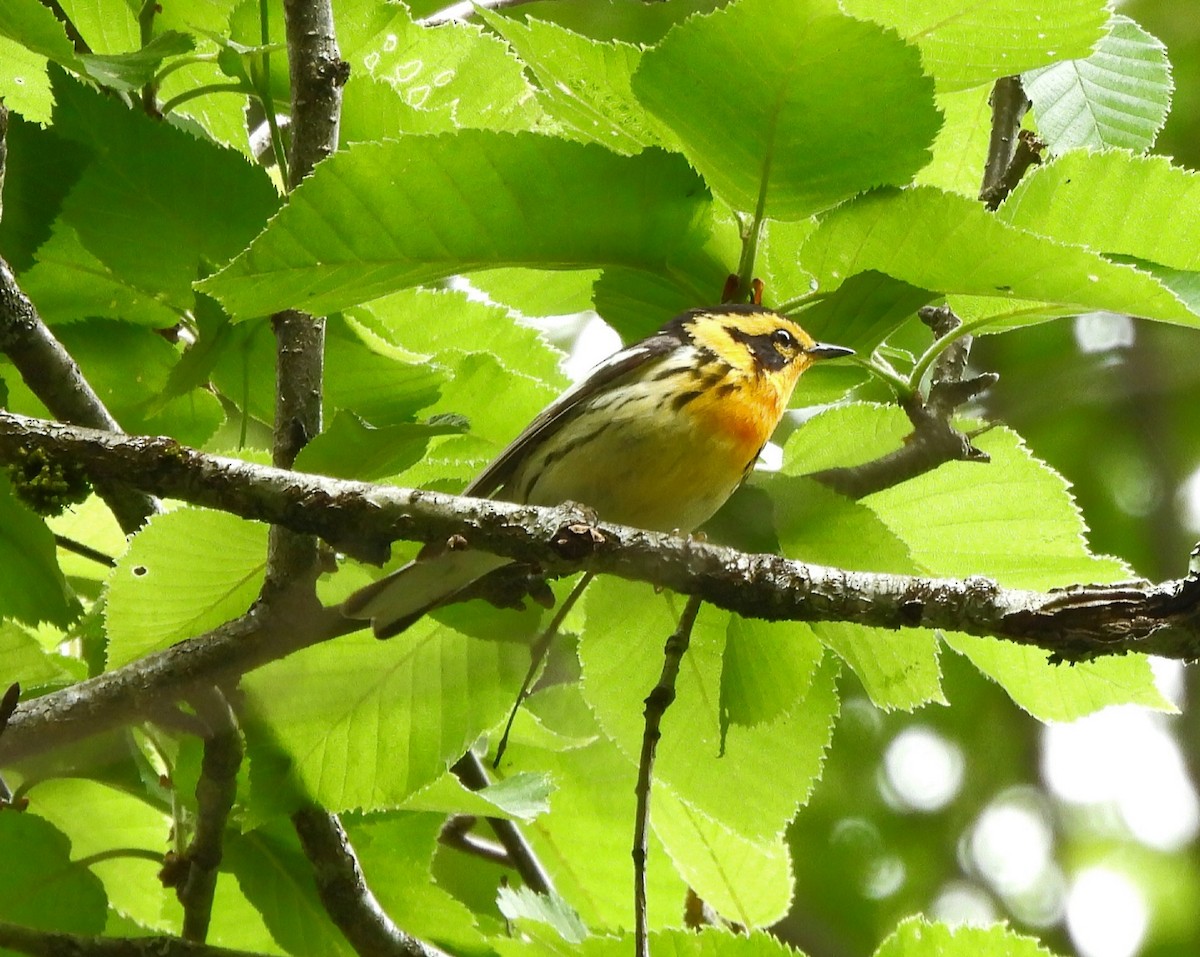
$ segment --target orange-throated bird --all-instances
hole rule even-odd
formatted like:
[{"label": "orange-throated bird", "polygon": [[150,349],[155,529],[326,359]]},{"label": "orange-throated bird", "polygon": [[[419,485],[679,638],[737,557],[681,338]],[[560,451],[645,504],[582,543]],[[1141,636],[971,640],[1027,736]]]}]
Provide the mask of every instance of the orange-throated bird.
[{"label": "orange-throated bird", "polygon": [[[550,405],[464,490],[464,494],[549,507],[569,500],[593,507],[601,520],[653,530],[690,532],[711,517],[743,481],[784,414],[799,376],[817,360],[851,355],[852,349],[817,343],[792,320],[755,304],[693,309],[674,318],[653,335],[611,356]],[[510,560],[476,550],[426,546],[414,561],[350,596],[341,607],[346,617],[371,620],[376,637],[392,637],[490,571]]]}]

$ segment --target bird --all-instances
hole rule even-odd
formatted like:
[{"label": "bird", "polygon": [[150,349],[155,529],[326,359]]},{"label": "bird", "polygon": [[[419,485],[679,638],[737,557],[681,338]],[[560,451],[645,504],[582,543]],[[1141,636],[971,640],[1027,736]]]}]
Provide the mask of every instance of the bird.
[{"label": "bird", "polygon": [[[736,303],[688,310],[672,318],[655,333],[609,357],[542,411],[462,493],[522,504],[556,506],[568,501],[590,507],[601,520],[660,532],[691,533],[716,513],[749,474],[788,406],[799,377],[816,361],[853,355],[849,348],[817,342],[794,320],[760,305]],[[433,609],[449,603],[475,581],[511,561],[480,550],[428,544],[412,562],[352,594],[340,607],[346,618],[369,621],[377,638],[396,636]]]}]

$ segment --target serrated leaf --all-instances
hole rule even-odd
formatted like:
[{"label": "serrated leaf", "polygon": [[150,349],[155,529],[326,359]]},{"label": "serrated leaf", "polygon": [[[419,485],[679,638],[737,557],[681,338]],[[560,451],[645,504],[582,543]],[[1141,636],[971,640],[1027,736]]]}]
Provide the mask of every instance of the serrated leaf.
[{"label": "serrated leaf", "polygon": [[369,426],[361,419],[348,412],[338,412],[324,431],[305,446],[297,457],[295,467],[299,470],[341,478],[370,481],[397,474],[410,467],[421,459],[432,438],[442,435],[460,434],[463,430],[460,426],[443,426],[414,423],[401,423],[379,428]]},{"label": "serrated leaf", "polygon": [[53,101],[47,69],[47,59],[7,36],[0,36],[0,91],[6,106],[14,116],[22,116],[34,123],[49,125],[51,119]]},{"label": "serrated leaf", "polygon": [[550,115],[567,125],[573,136],[583,142],[593,142],[619,153],[632,154],[660,142],[644,109],[633,94],[630,81],[641,59],[641,50],[636,46],[616,41],[604,43],[581,35],[556,24],[530,18],[524,22],[495,14],[484,8],[480,14],[484,21],[508,41],[539,83],[538,99]]},{"label": "serrated leaf", "polygon": [[1109,16],[1105,0],[925,0],[920,3],[895,4],[892,0],[843,0],[843,7],[853,16],[868,18],[896,29],[901,36],[919,46],[924,66],[936,80],[939,93],[968,88],[1065,58],[1086,56],[1101,37]]},{"label": "serrated leaf", "polygon": [[[1087,247],[1099,253],[1135,257],[1177,270],[1200,271],[1200,174],[1172,164],[1168,157],[1154,156],[1139,157],[1120,149],[1100,153],[1075,151],[1039,168],[1026,177],[995,215],[1013,226]],[[1162,229],[1164,221],[1171,223],[1171,229]]]},{"label": "serrated leaf", "polygon": [[0,618],[9,618],[31,625],[46,621],[64,628],[78,614],[78,606],[57,563],[54,539],[44,522],[18,499],[6,471],[0,471],[0,565],[5,571],[0,577]]},{"label": "serrated leaf", "polygon": [[170,125],[157,121],[57,72],[54,77],[56,131],[89,147],[97,154],[64,201],[62,220],[75,229],[86,249],[132,286],[161,295],[178,310],[190,310],[194,297],[191,287],[204,262],[222,262],[242,248],[259,230],[280,201],[264,170],[250,165],[242,155],[194,137]]},{"label": "serrated leaf", "polygon": [[24,694],[31,697],[72,684],[86,676],[86,671],[77,659],[69,658],[44,650],[37,639],[11,621],[2,621],[0,625],[0,673],[7,688],[9,682],[19,682]]},{"label": "serrated leaf", "polygon": [[1114,704],[1135,704],[1161,711],[1173,712],[1177,710],[1158,690],[1149,661],[1145,656],[1110,657],[1072,664],[1048,665],[1046,651],[988,638],[949,632],[941,635],[946,644],[969,659],[973,665],[1003,688],[1017,705],[1041,721],[1072,721]]},{"label": "serrated leaf", "polygon": [[5,866],[0,869],[0,920],[46,931],[97,934],[104,929],[107,910],[106,897],[100,880],[88,870],[71,863],[71,845],[67,837],[51,824],[32,813],[0,812],[0,844],[5,850]]},{"label": "serrated leaf", "polygon": [[592,287],[600,275],[600,270],[576,270],[568,272],[556,272],[516,268],[491,270],[472,274],[471,284],[493,300],[530,317],[540,317],[572,314],[592,309]]},{"label": "serrated leaf", "polygon": [[63,64],[73,64],[76,60],[74,49],[61,24],[50,9],[36,0],[7,0],[0,8],[0,35],[9,37],[31,52]]},{"label": "serrated leaf", "polygon": [[[456,362],[466,353],[487,353],[513,372],[536,377],[555,388],[565,388],[568,382],[560,367],[565,355],[550,345],[538,331],[516,319],[503,308],[473,300],[459,292],[418,288],[401,291],[374,301],[366,311],[375,321],[371,328],[384,332],[397,345],[416,352],[434,355],[439,361]],[[560,276],[570,279],[578,274],[572,273],[531,274],[540,278],[547,276],[552,280]]]},{"label": "serrated leaf", "polygon": [[148,43],[132,52],[117,54],[87,54],[79,57],[84,73],[101,84],[120,91],[133,92],[150,82],[164,59],[190,52],[194,47],[194,41],[190,35],[169,30],[156,36]]},{"label": "serrated leaf", "polygon": [[264,576],[267,528],[224,513],[194,507],[154,516],[131,541],[128,551],[121,557],[108,582],[105,616],[109,634],[108,667],[114,668],[189,637],[193,637],[245,613],[256,598]]},{"label": "serrated leaf", "polygon": [[[815,339],[855,349],[859,354],[868,356],[893,332],[922,306],[927,304],[935,297],[933,293],[873,270],[868,270],[850,277],[829,295],[796,313],[795,317]],[[806,394],[808,383],[806,379],[801,388]]]},{"label": "serrated leaf", "polygon": [[404,809],[415,811],[435,811],[444,814],[468,814],[480,817],[505,817],[530,822],[549,811],[549,799],[555,784],[547,774],[518,773],[476,791],[468,790],[454,774],[449,772],[402,803]]},{"label": "serrated leaf", "polygon": [[1108,31],[1088,58],[1071,60],[1024,73],[1020,80],[1033,105],[1039,135],[1053,156],[1078,148],[1124,147],[1139,152],[1149,149],[1165,124],[1174,88],[1165,46],[1131,19],[1119,14],[1113,16]]},{"label": "serrated leaf", "polygon": [[[750,841],[765,841],[782,830],[816,783],[836,703],[829,665],[820,670],[825,684],[815,680],[809,692],[775,720],[751,727],[729,727],[724,752],[718,707],[723,655],[730,614],[707,606],[701,609],[679,676],[676,699],[665,715],[655,769],[655,786],[670,789],[680,800]],[[654,686],[662,669],[663,643],[675,628],[680,599],[667,595],[654,596],[647,586],[601,578],[590,585],[584,600],[589,624],[580,642],[584,694],[605,730],[633,762],[640,753],[644,726],[642,701]],[[811,650],[811,634],[794,633],[785,626],[774,631],[778,639],[803,642]],[[772,788],[753,787],[752,781],[771,778]],[[782,767],[777,757],[781,748],[788,750],[789,760]]]},{"label": "serrated leaf", "polygon": [[[165,854],[169,848],[172,820],[169,815],[136,796],[114,786],[82,778],[58,778],[38,783],[33,807],[38,816],[49,821],[70,837],[73,858],[77,859],[121,848],[136,848]],[[103,883],[110,905],[144,925],[166,931],[174,930],[170,920],[164,918],[163,907],[170,895],[158,876],[161,864],[130,856],[117,856],[91,864],[88,870]]]},{"label": "serrated leaf", "polygon": [[[844,16],[833,0],[743,0],[708,15],[694,17],[674,28],[658,46],[646,53],[632,83],[635,94],[681,141],[685,153],[716,193],[742,212],[760,210],[773,219],[798,220],[872,186],[906,183],[928,161],[928,149],[941,122],[933,103],[933,83],[923,74],[916,50],[875,26]],[[753,69],[713,70],[711,63],[739,63],[747,50],[754,50]],[[884,109],[892,120],[882,126],[861,123],[861,117]]]},{"label": "serrated leaf", "polygon": [[728,624],[721,674],[719,705],[723,740],[730,724],[752,726],[773,720],[783,714],[806,694],[822,656],[820,645],[815,640],[805,641],[799,629],[791,626],[795,623],[768,622],[731,617]]},{"label": "serrated leaf", "polygon": [[256,765],[252,751],[252,786],[260,799],[270,802],[284,779],[333,812],[356,808],[378,809],[396,806],[445,773],[483,731],[498,723],[508,712],[528,664],[527,649],[521,645],[470,639],[429,618],[405,632],[404,638],[383,643],[362,634],[309,649],[259,669],[244,679],[254,729],[289,766]]},{"label": "serrated leaf", "polygon": [[883,941],[875,952],[875,957],[974,957],[1054,957],[1036,939],[1015,933],[1006,926],[998,924],[987,927],[933,923],[922,917],[914,916],[902,921],[893,933]]},{"label": "serrated leaf", "polygon": [[339,38],[344,56],[351,65],[351,79],[346,86],[341,133],[343,143],[377,140],[403,133],[433,133],[466,128],[515,131],[533,129],[542,122],[542,112],[516,58],[504,42],[474,23],[456,22],[433,28],[416,25],[407,10],[397,5],[374,5],[364,17],[339,16]]},{"label": "serrated leaf", "polygon": [[990,137],[992,121],[991,100],[992,84],[986,84],[965,89],[939,93],[935,101],[944,118],[943,125],[933,145],[933,159],[915,177],[915,184],[931,186],[975,198],[980,190]]},{"label": "serrated leaf", "polygon": [[942,688],[938,634],[927,629],[905,629],[900,632],[839,622],[818,622],[809,626],[821,643],[836,653],[854,672],[874,705],[885,711],[896,710],[911,711],[928,703],[947,704]]},{"label": "serrated leaf", "polygon": [[997,309],[1019,305],[1024,311],[1018,321],[1033,322],[1066,310],[1085,311],[1104,309],[1197,327],[1200,321],[1182,302],[1152,277],[1129,266],[1113,264],[1097,254],[1012,228],[966,197],[917,186],[904,191],[878,190],[845,204],[827,215],[801,251],[803,266],[817,276],[823,290],[834,290],[847,278],[870,268],[924,289],[997,299]]},{"label": "serrated leaf", "polygon": [[516,888],[504,886],[499,889],[496,906],[508,921],[532,921],[550,926],[568,943],[579,944],[589,936],[587,927],[568,902],[556,894],[539,894],[524,886]]},{"label": "serrated leaf", "polygon": [[600,148],[528,134],[503,134],[467,130],[454,135],[408,137],[399,142],[357,144],[321,163],[252,245],[221,272],[198,285],[243,319],[293,305],[319,313],[356,304],[407,287],[474,270],[517,265],[547,268],[589,268],[613,263],[657,272],[678,250],[702,242],[707,198],[701,184],[681,158],[650,150],[634,157],[619,157]]}]

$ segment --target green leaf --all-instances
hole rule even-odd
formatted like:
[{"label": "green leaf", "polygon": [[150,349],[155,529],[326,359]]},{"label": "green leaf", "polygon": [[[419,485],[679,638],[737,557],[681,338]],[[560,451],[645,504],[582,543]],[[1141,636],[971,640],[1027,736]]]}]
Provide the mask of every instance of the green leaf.
[{"label": "green leaf", "polygon": [[362,868],[368,886],[392,921],[406,932],[455,954],[484,953],[484,942],[476,924],[475,915],[461,902],[440,886],[431,873],[431,865],[439,846],[439,837],[447,822],[444,814],[389,813],[362,818],[347,816],[343,821]]},{"label": "green leaf", "polygon": [[99,879],[87,869],[76,866],[70,860],[71,848],[69,839],[50,823],[33,814],[6,810],[0,814],[0,844],[5,850],[5,866],[0,869],[0,920],[46,931],[88,934],[99,934],[105,926],[107,903],[103,887]]},{"label": "green leaf", "polygon": [[829,213],[802,250],[802,265],[816,275],[823,290],[834,290],[848,277],[872,269],[923,289],[995,299],[995,307],[1024,309],[1015,321],[1032,322],[1069,309],[1077,312],[1103,309],[1195,326],[1200,322],[1171,292],[1150,276],[1129,266],[1112,264],[1099,255],[1012,228],[969,199],[923,186],[902,191],[878,190],[850,202]]},{"label": "green leaf", "polygon": [[147,44],[131,52],[111,55],[91,54],[79,56],[84,72],[99,83],[119,91],[134,92],[151,81],[164,59],[187,53],[194,49],[194,40],[189,35],[174,31],[167,31],[156,36]]},{"label": "green leaf", "polygon": [[[433,355],[440,361],[452,366],[469,353],[486,353],[516,374],[535,377],[557,389],[565,388],[568,382],[560,367],[565,355],[549,344],[541,333],[516,319],[504,308],[476,301],[459,292],[419,288],[401,291],[374,301],[365,312],[374,321],[362,320],[402,348]],[[539,280],[574,279],[579,273],[543,273],[511,269],[511,273],[527,273]]]},{"label": "green leaf", "polygon": [[0,471],[0,566],[4,571],[0,578],[0,618],[9,618],[31,625],[46,621],[64,628],[78,614],[78,606],[57,563],[54,539],[44,522],[18,499],[6,471]]},{"label": "green leaf", "polygon": [[723,739],[730,724],[753,726],[779,718],[807,693],[823,654],[820,645],[810,638],[805,640],[803,626],[794,627],[795,623],[758,621],[733,617],[729,619],[720,680],[720,709]]},{"label": "green leaf", "polygon": [[635,157],[619,157],[598,147],[569,143],[535,135],[464,131],[455,135],[408,137],[398,142],[355,145],[325,161],[290,197],[290,202],[248,249],[221,272],[198,284],[237,317],[246,318],[294,306],[320,313],[370,300],[398,289],[473,270],[510,266],[585,268],[611,264],[658,272],[673,253],[702,241],[707,198],[701,184],[681,158],[650,150]]},{"label": "green leaf", "polygon": [[902,921],[891,935],[883,941],[875,952],[875,957],[974,957],[1054,957],[1034,938],[1017,934],[1002,925],[979,927],[965,925],[953,926],[931,922],[918,915]]},{"label": "green leaf", "polygon": [[[933,83],[922,73],[918,52],[876,26],[845,17],[833,0],[743,0],[708,15],[693,17],[673,29],[657,47],[647,52],[634,79],[633,91],[682,143],[685,153],[716,193],[741,212],[764,211],[768,217],[782,220],[801,219],[872,186],[907,183],[926,162],[941,119],[933,104]],[[714,70],[711,64],[738,64],[753,49],[753,68]],[[888,124],[862,124],[861,117],[886,110]]]},{"label": "green leaf", "polygon": [[132,541],[109,578],[105,615],[109,633],[108,664],[111,669],[206,631],[246,612],[257,596],[263,580],[266,550],[266,528],[225,513],[195,508],[186,508],[153,517]]},{"label": "green leaf", "polygon": [[529,654],[523,645],[470,639],[428,618],[388,643],[361,634],[309,649],[259,669],[244,679],[254,733],[269,743],[275,757],[290,762],[291,767],[256,763],[252,754],[252,786],[261,807],[269,807],[283,774],[307,796],[331,810],[393,808],[444,774],[480,734],[506,717],[527,666]]},{"label": "green leaf", "polygon": [[918,4],[898,4],[891,0],[843,0],[843,7],[853,16],[870,19],[896,29],[902,37],[919,46],[925,68],[936,80],[939,93],[964,89],[1069,57],[1084,57],[1101,37],[1110,15],[1104,0],[925,0]]},{"label": "green leaf", "polygon": [[353,957],[354,951],[330,919],[317,894],[312,876],[312,864],[306,859],[288,822],[277,821],[245,833],[226,831],[223,863],[236,877],[243,895],[255,908],[276,942],[288,952],[299,954],[319,954],[330,957]]},{"label": "green leaf", "polygon": [[[136,796],[114,786],[82,778],[57,778],[38,783],[32,805],[38,816],[50,821],[70,838],[73,858],[77,859],[118,849],[134,849],[163,854],[171,847],[170,837],[173,821],[169,815]],[[103,883],[110,905],[145,926],[168,932],[175,929],[164,914],[164,905],[174,895],[164,887],[158,875],[162,863],[140,857],[116,856],[90,865],[88,870]]]},{"label": "green leaf", "polygon": [[50,124],[53,100],[47,69],[47,60],[11,38],[0,34],[0,94],[14,119],[23,116],[31,122],[39,124]]},{"label": "green leaf", "polygon": [[75,229],[59,219],[49,240],[36,250],[36,264],[21,278],[23,288],[37,307],[44,321],[51,323],[71,322],[86,317],[106,317],[156,328],[169,327],[179,320],[179,312],[161,301],[154,290],[142,287],[115,271],[85,247]]},{"label": "green leaf", "polygon": [[53,82],[56,104],[54,116],[57,132],[96,151],[96,160],[86,169],[64,202],[63,220],[75,230],[86,249],[132,286],[161,295],[165,302],[183,311],[192,308],[194,297],[191,287],[204,262],[223,262],[241,249],[261,228],[280,201],[264,170],[251,166],[241,154],[214,145],[122,105],[117,98],[105,96],[57,72]]},{"label": "green leaf", "polygon": [[[576,683],[551,687],[534,694],[525,705],[538,717],[541,727],[562,738],[589,742],[583,746],[564,749],[558,743],[513,736],[500,772],[549,772],[557,784],[552,811],[524,828],[542,862],[555,877],[557,889],[575,907],[589,927],[625,927],[629,920],[631,823],[634,819],[636,767],[630,759],[601,732]],[[687,890],[653,832],[649,836],[647,874],[649,927],[676,926]]]},{"label": "green leaf", "polygon": [[[1089,248],[1103,254],[1135,257],[1178,270],[1200,271],[1200,174],[1172,164],[1168,157],[1156,156],[1137,157],[1121,149],[1102,152],[1073,152],[1039,168],[1026,177],[995,215],[1013,226]],[[1170,221],[1171,229],[1161,228]]]},{"label": "green leaf", "polygon": [[560,272],[517,268],[492,270],[471,274],[471,285],[484,293],[489,299],[532,317],[564,315],[585,311],[592,307],[592,287],[600,275],[600,270],[579,270]]},{"label": "green leaf", "polygon": [[455,425],[435,425],[403,423],[377,428],[368,425],[352,413],[338,412],[325,430],[302,449],[295,462],[295,469],[341,478],[370,481],[398,474],[421,460],[432,437],[461,433],[464,429]]},{"label": "green leaf", "polygon": [[74,64],[76,60],[73,46],[66,36],[63,26],[48,7],[34,0],[7,0],[0,8],[0,34],[10,38],[31,52],[63,64]]},{"label": "green leaf", "polygon": [[339,39],[345,59],[351,64],[351,78],[345,89],[341,131],[342,144],[393,137],[400,133],[435,133],[459,129],[528,130],[542,124],[542,112],[516,58],[504,42],[474,23],[457,22],[434,28],[418,26],[403,7],[381,4],[372,6],[364,16],[339,16]]},{"label": "green leaf", "polygon": [[[867,356],[918,309],[936,297],[933,293],[873,270],[868,270],[850,277],[829,295],[804,308],[794,316],[815,339],[852,348],[861,355]],[[807,378],[801,388],[807,393]]]},{"label": "green leaf", "polygon": [[568,902],[556,894],[539,894],[524,886],[516,888],[502,886],[498,891],[497,904],[500,911],[509,922],[529,921],[549,925],[568,943],[579,944],[588,937],[587,927]]},{"label": "green leaf", "polygon": [[946,644],[970,660],[973,665],[1003,688],[1017,705],[1041,721],[1072,721],[1116,704],[1134,704],[1171,713],[1177,710],[1158,690],[1148,658],[1141,655],[1102,658],[1082,663],[1050,665],[1044,650],[981,637],[950,632],[941,634]]},{"label": "green leaf", "polygon": [[979,194],[989,144],[992,121],[990,100],[993,86],[988,84],[950,92],[939,92],[935,101],[945,120],[932,148],[933,160],[916,175],[915,183],[961,194],[973,199]]},{"label": "green leaf", "polygon": [[78,660],[49,652],[43,648],[36,638],[11,621],[2,621],[0,625],[0,671],[6,688],[10,682],[20,682],[24,696],[31,697],[72,684],[87,675]]},{"label": "green leaf", "polygon": [[617,41],[605,43],[594,40],[552,23],[530,18],[525,22],[495,14],[483,8],[480,14],[484,21],[508,41],[538,81],[538,100],[549,114],[566,125],[573,137],[582,142],[594,142],[618,153],[631,154],[653,145],[660,145],[660,138],[653,130],[653,123],[631,89],[631,79],[642,55],[638,47]]},{"label": "green leaf", "polygon": [[[904,573],[917,571],[907,546],[866,505],[853,501],[794,473],[815,470],[808,452],[830,444],[841,445],[852,435],[857,454],[882,455],[894,447],[874,429],[876,407],[857,404],[829,410],[815,417],[794,433],[784,446],[784,470],[764,483],[773,496],[776,529],[783,555],[839,568]],[[902,634],[842,623],[820,623],[802,626],[851,666],[874,703],[881,708],[910,710],[930,701],[943,701],[935,635],[919,629]]]},{"label": "green leaf", "polygon": [[1139,152],[1150,149],[1166,121],[1174,86],[1165,46],[1126,15],[1113,15],[1109,31],[1087,58],[1066,61],[1024,73],[1020,80],[1033,105],[1039,136],[1054,156],[1076,148],[1124,147]]},{"label": "green leaf", "polygon": [[[676,699],[665,715],[655,771],[656,786],[670,790],[685,804],[752,843],[768,842],[780,833],[812,789],[819,772],[837,702],[829,666],[819,670],[820,679],[781,716],[750,728],[730,726],[723,752],[721,718],[717,708],[730,614],[706,606],[699,617],[678,679]],[[633,761],[640,754],[643,732],[642,701],[654,686],[662,667],[662,644],[675,628],[679,598],[653,595],[645,585],[601,579],[590,585],[585,600],[589,625],[580,642],[584,693],[603,727]],[[811,654],[811,636],[783,626],[772,631],[776,639],[798,642]],[[771,788],[750,787],[749,782],[768,778],[773,782]],[[790,760],[781,768],[777,749],[786,747]],[[671,851],[682,856],[685,849]]]}]

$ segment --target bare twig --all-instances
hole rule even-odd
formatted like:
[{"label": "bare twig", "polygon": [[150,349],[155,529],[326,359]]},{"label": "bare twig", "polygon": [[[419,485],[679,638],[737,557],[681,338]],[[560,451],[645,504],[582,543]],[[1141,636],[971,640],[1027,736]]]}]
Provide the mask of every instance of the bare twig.
[{"label": "bare twig", "polygon": [[702,600],[693,595],[686,604],[677,627],[665,644],[663,668],[657,683],[645,700],[645,726],[635,788],[636,802],[634,837],[632,852],[634,867],[635,951],[639,957],[649,957],[646,875],[650,813],[650,799],[654,764],[658,742],[661,737],[661,719],[675,699],[677,679],[682,659],[690,642],[690,637]]},{"label": "bare twig", "polygon": [[500,844],[478,836],[472,829],[478,819],[471,815],[457,815],[448,820],[439,835],[439,842],[445,846],[467,853],[501,866],[509,868],[513,868],[513,863],[504,847]]},{"label": "bare twig", "polygon": [[575,586],[559,607],[548,626],[532,645],[530,651],[531,658],[529,667],[517,695],[496,748],[496,753],[492,763],[493,769],[499,768],[516,715],[525,699],[553,641],[557,635],[567,615],[578,600],[594,576],[586,573]]},{"label": "bare twig", "polygon": [[1001,77],[995,82],[991,96],[992,120],[988,150],[983,173],[979,199],[991,207],[991,197],[999,190],[1015,154],[1017,146],[1017,135],[1023,118],[1031,104],[1022,86],[1019,76]]},{"label": "bare twig", "polygon": [[361,957],[446,957],[444,952],[411,936],[396,926],[383,910],[365,882],[359,862],[337,817],[311,805],[294,812],[292,821],[304,852],[312,865],[319,895],[329,915]]},{"label": "bare twig", "polygon": [[56,533],[54,539],[57,547],[105,566],[111,568],[116,566],[116,561],[110,556],[85,544]]},{"label": "bare twig", "polygon": [[[520,875],[528,887],[540,894],[555,894],[551,879],[520,829],[514,822],[501,818],[488,818],[488,822],[505,850],[508,862]],[[471,790],[481,790],[491,783],[483,764],[473,751],[469,751],[451,768],[462,783]]]},{"label": "bare twig", "polygon": [[201,770],[196,789],[198,811],[195,832],[184,856],[187,866],[186,878],[177,892],[184,911],[182,935],[185,939],[201,942],[206,939],[219,867],[222,859],[224,833],[228,817],[236,796],[237,774],[243,760],[243,747],[235,716],[224,696],[216,687],[199,690],[191,697],[198,714],[210,730],[204,742]]}]

